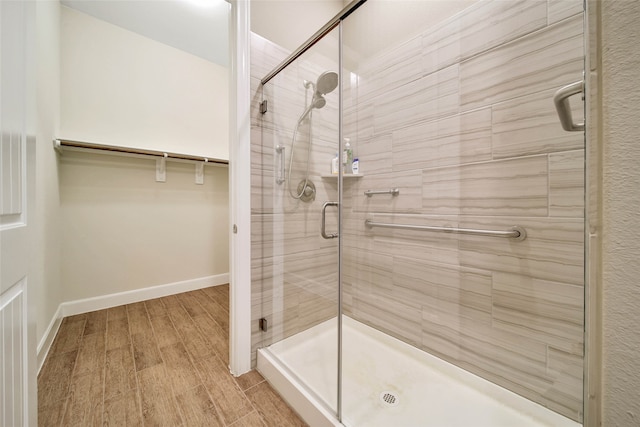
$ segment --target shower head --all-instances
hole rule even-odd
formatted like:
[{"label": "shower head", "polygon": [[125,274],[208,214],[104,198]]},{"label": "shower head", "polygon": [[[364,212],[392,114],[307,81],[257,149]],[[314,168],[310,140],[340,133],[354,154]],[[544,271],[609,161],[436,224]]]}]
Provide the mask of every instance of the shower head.
[{"label": "shower head", "polygon": [[317,82],[315,86],[316,94],[323,95],[327,94],[333,91],[337,87],[338,83],[338,74],[334,72],[330,71],[326,71],[318,77]]},{"label": "shower head", "polygon": [[326,104],[326,100],[323,96],[335,90],[338,84],[338,74],[331,71],[326,71],[319,76],[316,83],[306,80],[303,81],[304,87],[308,89],[311,86],[314,90],[314,94],[309,106],[304,111],[299,120],[300,123],[310,113],[313,108],[318,109],[323,108]]}]

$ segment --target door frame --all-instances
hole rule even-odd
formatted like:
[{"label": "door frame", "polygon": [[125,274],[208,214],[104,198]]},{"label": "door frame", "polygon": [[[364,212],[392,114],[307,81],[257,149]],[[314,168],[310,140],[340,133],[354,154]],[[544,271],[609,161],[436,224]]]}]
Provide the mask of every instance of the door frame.
[{"label": "door frame", "polygon": [[229,114],[230,120],[229,153],[230,234],[230,370],[233,375],[238,376],[251,370],[251,194],[250,97],[250,0],[230,0],[231,9],[229,27],[230,56],[229,79]]}]

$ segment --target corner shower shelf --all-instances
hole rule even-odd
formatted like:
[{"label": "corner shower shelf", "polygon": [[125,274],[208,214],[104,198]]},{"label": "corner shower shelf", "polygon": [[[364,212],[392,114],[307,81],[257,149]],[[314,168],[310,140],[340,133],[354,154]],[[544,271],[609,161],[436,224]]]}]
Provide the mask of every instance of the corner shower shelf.
[{"label": "corner shower shelf", "polygon": [[[359,179],[363,177],[363,175],[361,174],[343,174],[343,179]],[[328,174],[324,175],[320,175],[322,179],[336,179],[338,178],[338,174]]]}]

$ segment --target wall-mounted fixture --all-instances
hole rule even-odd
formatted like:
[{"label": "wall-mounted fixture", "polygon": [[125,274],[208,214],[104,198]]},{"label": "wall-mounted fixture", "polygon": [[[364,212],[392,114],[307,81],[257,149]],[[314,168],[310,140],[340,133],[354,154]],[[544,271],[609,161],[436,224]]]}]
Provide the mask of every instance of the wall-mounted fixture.
[{"label": "wall-mounted fixture", "polygon": [[61,155],[65,150],[76,151],[85,151],[98,153],[119,155],[135,157],[156,158],[156,182],[166,182],[166,160],[195,163],[195,184],[204,184],[204,165],[228,166],[228,160],[207,158],[205,157],[174,153],[152,150],[117,146],[61,139],[54,139],[53,143],[54,149]]}]

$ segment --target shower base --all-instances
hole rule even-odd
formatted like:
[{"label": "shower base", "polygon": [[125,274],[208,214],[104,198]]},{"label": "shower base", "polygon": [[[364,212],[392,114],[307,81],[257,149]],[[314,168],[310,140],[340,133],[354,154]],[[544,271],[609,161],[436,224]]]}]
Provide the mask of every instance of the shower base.
[{"label": "shower base", "polygon": [[335,420],[337,372],[337,322],[335,318],[258,351],[258,369],[262,374],[312,427],[333,426],[364,427],[430,427],[474,426],[478,427],[581,426],[575,422],[494,384],[352,319],[343,316],[343,425]]}]

